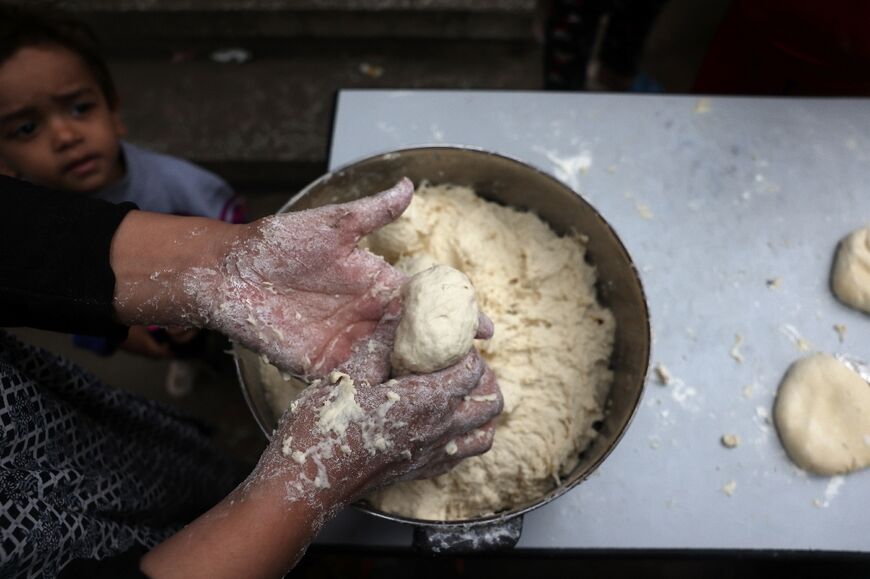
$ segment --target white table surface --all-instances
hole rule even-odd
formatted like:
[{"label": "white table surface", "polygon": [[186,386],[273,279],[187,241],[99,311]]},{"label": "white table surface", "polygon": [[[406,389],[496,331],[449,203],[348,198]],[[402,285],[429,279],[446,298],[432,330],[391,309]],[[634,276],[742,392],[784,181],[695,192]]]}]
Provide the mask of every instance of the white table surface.
[{"label": "white table surface", "polygon": [[[331,169],[372,154],[409,146],[438,143],[476,146],[521,159],[557,176],[594,205],[616,230],[641,271],[653,320],[652,365],[664,364],[675,378],[669,386],[660,385],[651,371],[638,413],[618,448],[588,480],[552,503],[527,515],[518,548],[615,548],[808,549],[870,551],[870,470],[833,478],[808,475],[787,460],[770,419],[776,388],[789,364],[804,354],[801,339],[811,351],[844,352],[870,361],[870,318],[838,304],[829,290],[831,259],[839,238],[870,221],[870,100],[773,99],[595,94],[444,91],[343,91],[339,97],[331,154]],[[317,542],[396,546],[410,544],[410,528],[349,509],[327,526]],[[719,437],[734,433],[742,439],[737,449],[724,448]],[[842,344],[833,324],[848,327]],[[731,355],[738,334],[742,339],[737,358]],[[734,484],[731,496],[722,489]]]}]

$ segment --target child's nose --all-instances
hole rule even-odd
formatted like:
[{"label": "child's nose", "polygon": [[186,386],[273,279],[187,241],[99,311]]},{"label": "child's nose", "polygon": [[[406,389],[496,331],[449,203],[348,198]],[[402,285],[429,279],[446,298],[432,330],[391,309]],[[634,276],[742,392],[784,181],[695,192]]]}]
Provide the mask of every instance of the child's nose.
[{"label": "child's nose", "polygon": [[52,123],[52,130],[53,144],[56,150],[62,150],[81,141],[82,137],[81,133],[76,125],[74,121],[66,119],[55,119]]}]

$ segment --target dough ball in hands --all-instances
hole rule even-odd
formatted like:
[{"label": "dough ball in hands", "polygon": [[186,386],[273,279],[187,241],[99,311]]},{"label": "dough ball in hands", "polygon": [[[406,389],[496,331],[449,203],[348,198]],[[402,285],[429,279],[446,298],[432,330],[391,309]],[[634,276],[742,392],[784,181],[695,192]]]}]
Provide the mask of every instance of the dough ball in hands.
[{"label": "dough ball in hands", "polygon": [[870,226],[853,232],[841,241],[836,255],[832,275],[831,285],[836,297],[847,305],[870,314]]},{"label": "dough ball in hands", "polygon": [[439,264],[436,260],[427,254],[423,253],[410,256],[404,256],[397,261],[393,266],[409,276],[413,276]]},{"label": "dough ball in hands", "polygon": [[789,368],[778,390],[774,411],[775,424],[783,445],[789,456],[798,466],[820,475],[844,474],[870,466],[870,385],[860,375],[832,356],[820,353],[809,356],[797,361]]},{"label": "dough ball in hands", "polygon": [[455,364],[471,349],[478,327],[480,315],[473,285],[465,274],[448,266],[436,265],[413,276],[402,289],[403,301],[403,313],[397,329],[392,357],[393,373],[399,375],[410,373],[430,373]]}]

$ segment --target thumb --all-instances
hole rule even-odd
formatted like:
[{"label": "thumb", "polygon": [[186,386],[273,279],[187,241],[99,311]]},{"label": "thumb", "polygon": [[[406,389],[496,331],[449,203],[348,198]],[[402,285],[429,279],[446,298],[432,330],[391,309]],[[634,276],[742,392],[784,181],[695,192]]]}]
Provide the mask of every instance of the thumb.
[{"label": "thumb", "polygon": [[399,311],[389,311],[390,307],[399,303],[389,305],[387,314],[383,316],[371,336],[367,339],[358,341],[353,347],[350,358],[340,365],[338,369],[357,380],[364,380],[371,384],[379,384],[389,379],[390,369],[390,357],[393,347],[396,331],[400,318]]},{"label": "thumb", "polygon": [[411,202],[414,190],[414,184],[405,176],[398,183],[388,190],[346,204],[342,207],[347,213],[348,231],[358,240],[371,232],[392,222],[402,214]]}]

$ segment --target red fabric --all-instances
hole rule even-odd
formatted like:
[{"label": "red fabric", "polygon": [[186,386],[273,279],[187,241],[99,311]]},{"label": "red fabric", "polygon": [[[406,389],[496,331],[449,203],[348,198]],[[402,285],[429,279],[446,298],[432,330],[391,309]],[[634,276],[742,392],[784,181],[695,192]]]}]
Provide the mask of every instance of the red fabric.
[{"label": "red fabric", "polygon": [[221,211],[219,219],[225,222],[235,224],[241,224],[246,222],[246,210],[244,198],[237,195],[229,199],[225,204]]},{"label": "red fabric", "polygon": [[870,2],[857,0],[734,0],[707,53],[694,88],[696,92],[722,94],[804,95],[870,95]]}]

